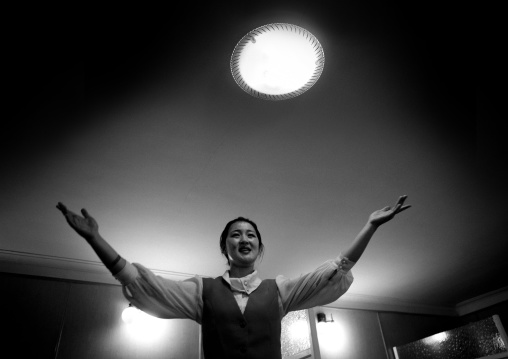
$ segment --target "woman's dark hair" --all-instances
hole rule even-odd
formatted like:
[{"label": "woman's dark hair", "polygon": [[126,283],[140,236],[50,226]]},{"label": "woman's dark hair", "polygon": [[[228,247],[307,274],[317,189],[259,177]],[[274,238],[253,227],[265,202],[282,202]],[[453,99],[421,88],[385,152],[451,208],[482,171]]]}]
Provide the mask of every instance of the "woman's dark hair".
[{"label": "woman's dark hair", "polygon": [[228,236],[230,228],[234,223],[241,222],[245,222],[250,224],[254,229],[256,233],[257,237],[259,241],[259,255],[262,255],[264,248],[262,241],[261,235],[258,229],[256,223],[251,220],[243,217],[239,217],[234,219],[227,223],[220,237],[220,248],[221,252],[226,258],[229,265],[230,263],[228,256],[226,244],[226,240]]}]

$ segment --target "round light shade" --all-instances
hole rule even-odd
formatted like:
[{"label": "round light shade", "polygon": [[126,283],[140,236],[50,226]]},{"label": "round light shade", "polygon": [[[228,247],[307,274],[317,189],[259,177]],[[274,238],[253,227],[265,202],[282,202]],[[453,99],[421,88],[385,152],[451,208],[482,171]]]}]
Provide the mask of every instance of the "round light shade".
[{"label": "round light shade", "polygon": [[237,84],[245,91],[251,95],[260,98],[270,100],[282,100],[295,97],[303,93],[313,86],[319,78],[324,68],[324,54],[321,44],[310,32],[296,25],[280,23],[276,23],[262,26],[249,32],[239,41],[234,50],[230,62],[232,74]]}]

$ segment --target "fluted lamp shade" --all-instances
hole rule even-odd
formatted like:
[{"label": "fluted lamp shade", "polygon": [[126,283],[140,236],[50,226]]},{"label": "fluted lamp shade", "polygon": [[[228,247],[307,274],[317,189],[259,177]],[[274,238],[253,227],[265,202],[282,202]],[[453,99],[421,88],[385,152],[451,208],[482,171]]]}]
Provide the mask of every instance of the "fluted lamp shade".
[{"label": "fluted lamp shade", "polygon": [[246,92],[255,97],[268,100],[281,100],[293,98],[305,92],[313,86],[320,77],[324,67],[324,54],[321,44],[310,32],[296,25],[281,23],[275,23],[262,26],[251,31],[240,40],[233,51],[230,64],[233,77],[238,85]]}]

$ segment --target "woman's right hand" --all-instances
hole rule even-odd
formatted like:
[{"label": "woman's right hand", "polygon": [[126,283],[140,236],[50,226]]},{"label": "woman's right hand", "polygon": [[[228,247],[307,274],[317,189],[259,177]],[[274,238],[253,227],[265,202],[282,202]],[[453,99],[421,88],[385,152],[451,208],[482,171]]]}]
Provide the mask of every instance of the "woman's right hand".
[{"label": "woman's right hand", "polygon": [[94,218],[90,216],[86,210],[84,209],[81,210],[83,217],[73,212],[68,210],[66,206],[63,203],[59,202],[56,207],[60,210],[66,219],[69,225],[81,236],[87,240],[90,240],[99,236],[98,225]]}]

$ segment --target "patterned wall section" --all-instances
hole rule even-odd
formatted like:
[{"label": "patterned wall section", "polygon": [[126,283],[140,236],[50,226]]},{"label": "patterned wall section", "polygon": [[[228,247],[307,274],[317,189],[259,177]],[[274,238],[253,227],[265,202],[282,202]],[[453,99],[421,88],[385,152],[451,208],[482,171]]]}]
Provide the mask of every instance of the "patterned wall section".
[{"label": "patterned wall section", "polygon": [[508,358],[507,339],[506,333],[498,316],[496,315],[479,321],[473,322],[452,330],[442,332],[411,343],[393,348],[397,359],[451,359]]}]

